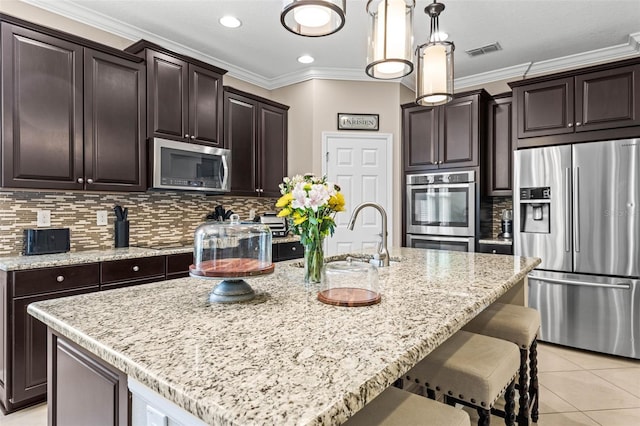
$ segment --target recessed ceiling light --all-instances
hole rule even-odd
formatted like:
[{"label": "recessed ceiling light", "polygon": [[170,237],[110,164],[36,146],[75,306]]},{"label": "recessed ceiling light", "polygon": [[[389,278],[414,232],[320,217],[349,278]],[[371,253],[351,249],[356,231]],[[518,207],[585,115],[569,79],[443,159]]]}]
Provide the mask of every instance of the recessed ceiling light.
[{"label": "recessed ceiling light", "polygon": [[235,17],[227,15],[219,19],[220,24],[226,27],[231,28],[236,28],[240,26],[241,26],[241,21]]},{"label": "recessed ceiling light", "polygon": [[314,62],[315,59],[312,56],[308,55],[302,55],[297,59],[299,63],[308,64]]}]

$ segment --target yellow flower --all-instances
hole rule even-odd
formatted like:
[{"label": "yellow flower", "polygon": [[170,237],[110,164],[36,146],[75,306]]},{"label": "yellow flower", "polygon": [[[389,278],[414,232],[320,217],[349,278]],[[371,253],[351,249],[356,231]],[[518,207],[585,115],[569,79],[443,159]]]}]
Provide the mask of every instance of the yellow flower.
[{"label": "yellow flower", "polygon": [[299,225],[307,221],[308,217],[306,216],[301,215],[299,212],[295,211],[293,214],[293,219],[294,225]]},{"label": "yellow flower", "polygon": [[328,200],[329,205],[334,211],[338,212],[345,211],[344,206],[345,206],[345,202],[343,194],[339,192],[337,192],[334,196],[330,197],[329,202]]},{"label": "yellow flower", "polygon": [[288,217],[292,212],[293,211],[289,208],[284,208],[276,215],[279,217]]},{"label": "yellow flower", "polygon": [[276,203],[276,207],[284,207],[288,205],[293,199],[293,195],[292,193],[288,193],[280,197]]}]

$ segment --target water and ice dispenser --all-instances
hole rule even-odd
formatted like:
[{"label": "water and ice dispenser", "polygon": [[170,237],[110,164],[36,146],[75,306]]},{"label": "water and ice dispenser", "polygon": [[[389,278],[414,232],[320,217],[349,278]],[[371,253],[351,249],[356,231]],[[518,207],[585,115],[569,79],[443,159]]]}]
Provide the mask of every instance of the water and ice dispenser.
[{"label": "water and ice dispenser", "polygon": [[534,188],[519,188],[520,200],[520,232],[527,233],[550,233],[550,224],[551,194],[550,187],[538,187]]}]

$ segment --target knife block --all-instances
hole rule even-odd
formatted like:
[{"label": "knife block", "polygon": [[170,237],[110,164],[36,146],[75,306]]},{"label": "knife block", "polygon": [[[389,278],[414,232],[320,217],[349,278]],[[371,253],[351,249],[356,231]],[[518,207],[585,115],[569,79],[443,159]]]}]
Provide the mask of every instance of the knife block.
[{"label": "knife block", "polygon": [[114,230],[115,248],[125,247],[129,247],[129,221],[115,221],[114,224]]}]

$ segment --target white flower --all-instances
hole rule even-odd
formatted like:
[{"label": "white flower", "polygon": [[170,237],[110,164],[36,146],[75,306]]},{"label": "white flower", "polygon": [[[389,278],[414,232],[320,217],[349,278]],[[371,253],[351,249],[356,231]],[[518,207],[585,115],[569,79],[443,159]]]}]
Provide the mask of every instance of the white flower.
[{"label": "white flower", "polygon": [[313,184],[312,188],[309,192],[309,205],[315,212],[320,207],[326,204],[329,200],[330,196],[325,185],[319,184]]},{"label": "white flower", "polygon": [[295,184],[295,185],[292,191],[293,199],[291,204],[294,209],[303,208],[309,207],[309,199],[307,198],[307,194],[304,188],[304,182],[299,182]]}]

